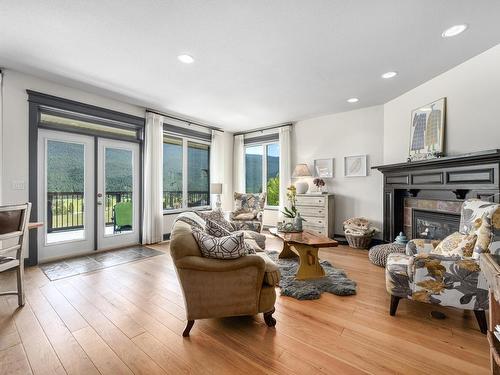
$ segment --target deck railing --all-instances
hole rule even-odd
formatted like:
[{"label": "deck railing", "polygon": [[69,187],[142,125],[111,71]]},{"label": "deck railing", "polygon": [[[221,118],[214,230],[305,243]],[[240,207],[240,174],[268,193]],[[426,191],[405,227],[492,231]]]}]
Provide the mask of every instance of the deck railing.
[{"label": "deck railing", "polygon": [[[70,230],[82,229],[84,226],[84,205],[83,192],[47,192],[47,229],[48,233]],[[106,225],[113,225],[113,208],[117,203],[131,201],[132,199],[132,192],[115,191],[111,192],[107,192],[105,198],[105,217]],[[182,208],[182,191],[163,191],[163,208],[167,210],[170,209]],[[209,205],[209,193],[206,191],[188,191],[187,203],[188,207],[204,206]]]},{"label": "deck railing", "polygon": [[[182,191],[163,191],[163,207],[165,210],[174,209],[179,209],[183,208],[183,196]],[[188,191],[187,202],[187,206],[190,207],[206,206],[210,204],[209,198],[210,198],[208,191]]]}]

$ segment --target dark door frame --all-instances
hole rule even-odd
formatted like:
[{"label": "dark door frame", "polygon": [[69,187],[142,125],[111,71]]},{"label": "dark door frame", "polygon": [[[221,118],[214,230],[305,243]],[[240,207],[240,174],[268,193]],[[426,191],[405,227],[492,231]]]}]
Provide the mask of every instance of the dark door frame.
[{"label": "dark door frame", "polygon": [[[94,136],[95,143],[93,152],[97,153],[97,138],[103,138],[132,141],[140,145],[139,165],[139,212],[142,217],[143,181],[143,148],[145,118],[131,115],[124,113],[63,98],[58,97],[34,91],[27,89],[29,108],[29,200],[32,204],[31,221],[37,220],[38,216],[38,137],[38,129],[43,128],[60,131]],[[80,114],[84,116],[92,116],[102,120],[100,123],[107,126],[136,131],[137,139],[126,139],[122,137],[91,130],[77,130],[69,128],[40,125],[40,115],[45,109],[66,111],[72,113],[67,117],[74,118]],[[29,234],[29,256],[27,260],[27,265],[36,265],[38,261],[38,235],[36,230],[31,230]],[[139,241],[142,242],[142,220],[140,220]],[[95,210],[95,217],[98,211]],[[61,116],[66,115],[61,112]],[[96,238],[93,239],[97,243]]]}]

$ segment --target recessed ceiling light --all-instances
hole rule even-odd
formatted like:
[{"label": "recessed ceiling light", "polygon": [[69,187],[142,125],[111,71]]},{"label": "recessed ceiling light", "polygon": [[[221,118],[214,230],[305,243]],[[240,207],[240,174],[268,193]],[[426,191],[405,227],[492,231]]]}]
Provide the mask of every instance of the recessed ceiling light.
[{"label": "recessed ceiling light", "polygon": [[458,24],[460,25],[455,25],[447,29],[442,33],[442,37],[445,38],[452,37],[460,34],[463,32],[467,29],[468,25],[464,24]]},{"label": "recessed ceiling light", "polygon": [[359,101],[359,99],[354,97],[352,98],[347,99],[347,102],[350,103],[355,103]]},{"label": "recessed ceiling light", "polygon": [[183,54],[178,56],[179,61],[180,61],[186,64],[190,64],[194,62],[194,58],[192,56],[185,54]]},{"label": "recessed ceiling light", "polygon": [[392,71],[388,71],[390,72],[387,72],[381,75],[381,77],[385,79],[389,79],[394,77],[399,73]]}]

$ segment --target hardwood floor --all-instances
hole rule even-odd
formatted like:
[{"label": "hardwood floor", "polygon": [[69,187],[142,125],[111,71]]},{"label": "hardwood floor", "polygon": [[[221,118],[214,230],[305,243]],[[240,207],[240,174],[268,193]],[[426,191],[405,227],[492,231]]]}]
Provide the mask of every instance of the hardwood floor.
[{"label": "hardwood floor", "polygon": [[[277,320],[276,329],[268,329],[261,316],[196,321],[189,338],[182,338],[185,321],[182,295],[168,251],[168,244],[153,247],[165,251],[163,255],[53,282],[49,281],[36,266],[26,270],[27,305],[17,310],[17,297],[0,297],[0,374],[131,374],[234,374],[238,373],[323,374],[397,373],[406,374],[485,374],[489,372],[488,344],[485,336],[480,333],[473,314],[402,300],[395,317],[389,316],[389,296],[385,290],[384,270],[371,264],[365,250],[355,250],[344,246],[322,250],[319,257],[329,260],[337,267],[345,269],[349,277],[358,282],[358,295],[341,297],[326,293],[317,301],[299,301],[286,297],[278,297],[275,316]],[[429,314],[434,308],[447,314],[446,320],[433,320]],[[281,241],[270,236],[267,248],[281,249]],[[3,278],[0,282],[1,288],[12,281]]]}]

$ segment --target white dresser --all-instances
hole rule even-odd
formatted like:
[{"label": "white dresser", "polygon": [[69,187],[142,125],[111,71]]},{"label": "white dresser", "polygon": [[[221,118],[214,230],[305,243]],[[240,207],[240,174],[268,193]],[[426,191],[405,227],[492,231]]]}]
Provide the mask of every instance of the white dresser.
[{"label": "white dresser", "polygon": [[308,221],[303,221],[303,228],[334,239],[334,194],[316,194],[312,193],[310,194],[297,194],[296,207],[302,217]]}]

